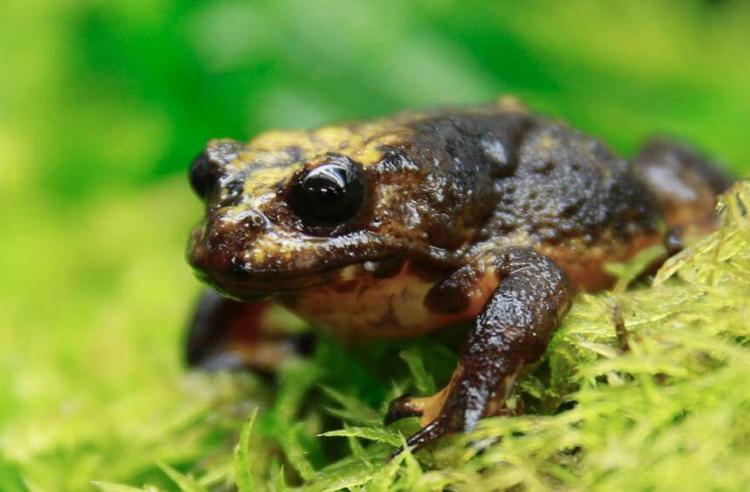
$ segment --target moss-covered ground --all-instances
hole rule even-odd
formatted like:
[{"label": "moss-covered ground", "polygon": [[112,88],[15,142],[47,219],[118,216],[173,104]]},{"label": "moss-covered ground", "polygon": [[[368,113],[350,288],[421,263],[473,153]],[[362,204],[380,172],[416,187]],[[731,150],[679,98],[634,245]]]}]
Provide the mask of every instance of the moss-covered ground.
[{"label": "moss-covered ground", "polygon": [[[624,286],[643,267],[646,257],[618,269],[621,288],[602,294],[581,296],[552,341],[544,362],[520,379],[511,403],[519,415],[487,419],[471,434],[453,436],[416,455],[405,453],[388,463],[385,458],[417,425],[414,418],[386,428],[381,422],[388,400],[406,391],[427,395],[444,382],[456,360],[451,344],[439,337],[414,342],[386,343],[350,348],[323,337],[312,359],[290,361],[273,382],[238,374],[183,374],[173,360],[178,350],[162,352],[161,335],[144,331],[135,340],[123,321],[111,315],[123,306],[150,304],[159,315],[146,321],[156,330],[176,315],[174,296],[142,281],[139,268],[158,268],[163,276],[177,275],[176,266],[155,261],[133,268],[116,260],[131,253],[121,228],[139,219],[146,208],[163,207],[162,220],[177,220],[183,211],[170,210],[172,186],[144,197],[140,207],[111,205],[110,215],[120,220],[98,223],[82,218],[80,227],[100,227],[102,256],[85,259],[118,274],[117,292],[84,292],[89,302],[76,316],[107,327],[107,336],[92,340],[32,323],[49,308],[65,314],[71,293],[55,282],[65,267],[51,264],[37,286],[50,292],[51,306],[27,308],[27,326],[54,344],[23,343],[24,337],[3,341],[19,348],[5,363],[9,368],[69,344],[91,355],[86,360],[69,359],[63,367],[29,367],[7,383],[18,400],[2,408],[13,417],[0,442],[0,490],[81,490],[94,485],[104,490],[221,490],[235,485],[241,490],[413,490],[496,490],[522,485],[525,489],[676,490],[740,490],[750,482],[750,396],[750,350],[747,345],[750,332],[750,184],[734,188],[721,205],[723,228],[665,263],[652,285]],[[153,223],[153,247],[167,239]],[[118,305],[116,310],[96,297],[103,295]],[[41,407],[40,399],[57,403]]]}]

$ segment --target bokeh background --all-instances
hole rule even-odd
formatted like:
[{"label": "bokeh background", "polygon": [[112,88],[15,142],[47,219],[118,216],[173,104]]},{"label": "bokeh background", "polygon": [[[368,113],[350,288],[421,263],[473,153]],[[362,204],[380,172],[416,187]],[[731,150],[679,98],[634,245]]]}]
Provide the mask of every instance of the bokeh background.
[{"label": "bokeh background", "polygon": [[466,0],[339,2],[328,0],[221,1],[131,0],[3,0],[0,4],[0,422],[0,490],[18,485],[21,474],[33,484],[64,475],[71,488],[93,476],[122,478],[132,471],[107,462],[101,442],[92,450],[88,438],[108,428],[112,455],[139,435],[119,417],[153,409],[128,407],[131,395],[156,394],[177,383],[182,373],[179,346],[185,319],[200,287],[183,261],[183,246],[190,226],[199,220],[200,206],[187,187],[186,167],[208,138],[231,137],[244,140],[269,127],[309,127],[324,122],[377,116],[410,107],[487,102],[506,92],[518,95],[533,108],[561,117],[604,139],[623,154],[633,152],[644,137],[655,132],[681,135],[744,176],[750,168],[750,3],[730,0],[582,1],[481,2]]}]

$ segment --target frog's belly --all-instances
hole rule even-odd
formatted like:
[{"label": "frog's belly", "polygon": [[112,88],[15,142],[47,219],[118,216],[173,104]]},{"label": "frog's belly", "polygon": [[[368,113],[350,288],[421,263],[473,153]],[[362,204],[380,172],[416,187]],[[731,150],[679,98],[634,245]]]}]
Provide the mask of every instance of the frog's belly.
[{"label": "frog's belly", "polygon": [[434,311],[425,305],[424,299],[435,284],[416,275],[405,265],[399,273],[389,278],[375,278],[363,271],[360,266],[347,267],[341,274],[338,280],[300,292],[287,302],[288,307],[308,321],[329,329],[341,338],[350,339],[374,337],[392,338],[417,336],[449,324],[471,319],[478,314],[497,285],[496,276],[488,274],[479,278],[464,295],[469,298],[465,308],[457,312],[447,314]]}]

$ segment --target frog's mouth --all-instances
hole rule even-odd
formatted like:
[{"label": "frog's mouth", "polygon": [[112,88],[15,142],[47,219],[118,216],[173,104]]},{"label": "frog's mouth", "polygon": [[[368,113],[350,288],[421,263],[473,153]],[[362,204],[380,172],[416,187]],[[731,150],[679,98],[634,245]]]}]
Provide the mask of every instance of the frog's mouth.
[{"label": "frog's mouth", "polygon": [[246,275],[234,273],[228,275],[214,272],[208,272],[197,267],[196,272],[198,277],[224,295],[233,298],[244,301],[254,301],[274,296],[313,288],[329,284],[338,280],[342,271],[348,267],[357,267],[358,263],[350,263],[328,268],[324,270],[305,272],[295,274],[281,273],[274,274],[270,273],[266,274],[249,273]]},{"label": "frog's mouth", "polygon": [[268,248],[261,249],[262,242],[256,240],[252,243],[225,241],[213,241],[200,226],[194,230],[188,246],[187,257],[198,278],[207,283],[226,296],[245,301],[256,300],[276,294],[281,294],[313,288],[341,280],[370,275],[382,265],[389,266],[404,255],[403,245],[387,240],[376,234],[361,232],[348,237],[342,236],[331,238],[296,238],[293,244],[289,238],[274,237]]},{"label": "frog's mouth", "polygon": [[393,269],[393,265],[399,266],[403,263],[401,255],[395,254],[388,256],[368,258],[349,262],[345,262],[322,269],[294,273],[284,272],[237,272],[225,273],[208,271],[194,265],[196,275],[202,280],[224,295],[228,297],[247,302],[260,300],[275,296],[341,283],[372,276],[375,272]]}]

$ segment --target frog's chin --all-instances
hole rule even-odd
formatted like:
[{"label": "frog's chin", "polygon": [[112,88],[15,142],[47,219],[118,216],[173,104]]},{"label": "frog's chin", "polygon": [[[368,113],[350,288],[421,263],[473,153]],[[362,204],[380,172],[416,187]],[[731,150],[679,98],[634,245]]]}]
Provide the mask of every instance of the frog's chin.
[{"label": "frog's chin", "polygon": [[335,271],[328,274],[321,273],[305,275],[296,275],[292,277],[286,277],[280,276],[264,278],[249,278],[244,279],[234,278],[224,278],[216,276],[209,276],[199,272],[198,277],[213,287],[224,296],[245,302],[259,302],[282,294],[304,290],[325,284],[330,279],[335,278]]}]

